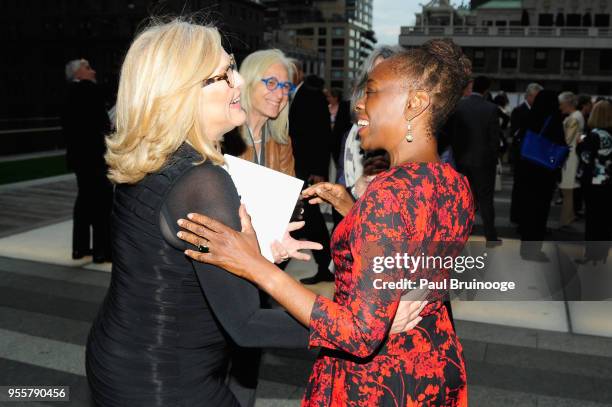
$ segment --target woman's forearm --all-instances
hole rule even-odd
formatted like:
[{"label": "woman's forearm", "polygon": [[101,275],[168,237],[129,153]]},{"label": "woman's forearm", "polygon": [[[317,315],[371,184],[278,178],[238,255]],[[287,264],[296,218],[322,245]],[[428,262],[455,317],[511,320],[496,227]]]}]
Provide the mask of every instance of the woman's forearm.
[{"label": "woman's forearm", "polygon": [[295,318],[301,323],[307,327],[309,326],[312,309],[317,296],[315,293],[306,288],[300,283],[271,263],[266,261],[258,265],[258,272],[254,275],[253,282],[271,296]]}]

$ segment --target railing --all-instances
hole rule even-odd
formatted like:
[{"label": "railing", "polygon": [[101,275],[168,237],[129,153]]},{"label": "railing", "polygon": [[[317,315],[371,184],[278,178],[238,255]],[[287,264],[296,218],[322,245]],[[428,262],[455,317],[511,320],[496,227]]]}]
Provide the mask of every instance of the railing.
[{"label": "railing", "polygon": [[418,36],[483,36],[528,37],[574,37],[578,38],[591,37],[612,37],[612,28],[583,27],[543,27],[535,26],[521,27],[513,26],[507,27],[491,26],[404,26],[401,29],[401,35]]}]

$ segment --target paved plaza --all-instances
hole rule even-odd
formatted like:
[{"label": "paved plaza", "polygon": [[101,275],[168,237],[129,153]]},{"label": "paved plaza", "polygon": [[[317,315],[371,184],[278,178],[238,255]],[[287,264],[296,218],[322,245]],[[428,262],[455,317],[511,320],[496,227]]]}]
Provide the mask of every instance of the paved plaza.
[{"label": "paved plaza", "polygon": [[[70,175],[43,181],[0,187],[0,375],[0,385],[62,385],[71,387],[71,401],[62,405],[91,407],[84,369],[84,348],[89,327],[105,294],[110,278],[110,264],[92,265],[89,258],[75,263],[69,257],[71,207],[75,194],[75,181]],[[454,303],[457,331],[465,350],[471,406],[561,406],[612,407],[612,302],[574,303],[561,300],[536,303],[492,302]],[[316,351],[267,350],[261,371],[257,407],[298,406]],[[496,201],[501,236],[508,240],[509,248],[516,237],[514,230],[507,220],[509,200],[509,182],[505,179],[504,190],[497,194]],[[287,271],[297,278],[312,274],[316,267],[311,263],[292,262]],[[581,223],[561,237],[571,240],[581,240]],[[3,403],[7,406],[42,406],[54,403]],[[331,285],[320,284],[315,289],[328,296],[331,291]],[[554,207],[551,216],[553,229],[559,207]]]}]

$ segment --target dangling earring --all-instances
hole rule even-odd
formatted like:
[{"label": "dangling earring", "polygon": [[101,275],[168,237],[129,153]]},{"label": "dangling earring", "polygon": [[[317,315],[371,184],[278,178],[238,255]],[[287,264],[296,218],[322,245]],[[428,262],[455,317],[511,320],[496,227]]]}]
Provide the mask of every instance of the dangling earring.
[{"label": "dangling earring", "polygon": [[411,122],[412,121],[408,120],[408,126],[407,133],[405,137],[406,141],[410,143],[411,142],[413,142],[414,138],[412,132]]}]

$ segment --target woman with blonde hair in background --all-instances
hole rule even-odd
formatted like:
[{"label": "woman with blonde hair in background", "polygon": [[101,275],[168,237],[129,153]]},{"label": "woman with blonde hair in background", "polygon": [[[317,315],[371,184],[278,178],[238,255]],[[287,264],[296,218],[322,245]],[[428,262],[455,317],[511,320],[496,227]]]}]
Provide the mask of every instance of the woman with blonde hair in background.
[{"label": "woman with blonde hair in background", "polygon": [[289,80],[293,73],[293,66],[287,57],[280,50],[274,49],[257,51],[247,56],[240,66],[240,74],[245,81],[241,98],[241,104],[247,116],[246,122],[225,136],[224,144],[228,153],[284,173],[295,177],[294,161],[291,140],[288,134],[288,99],[295,89],[295,85]]},{"label": "woman with blonde hair in background", "polygon": [[560,227],[562,228],[570,225],[575,219],[573,200],[574,191],[579,185],[576,180],[576,174],[578,166],[578,157],[576,153],[576,145],[582,134],[585,122],[582,113],[577,109],[578,99],[574,93],[570,92],[563,92],[558,96],[559,104],[559,108],[562,114],[567,115],[563,122],[565,141],[570,150],[566,161],[562,169],[562,178],[559,187],[561,191],[563,199],[560,221]]}]

